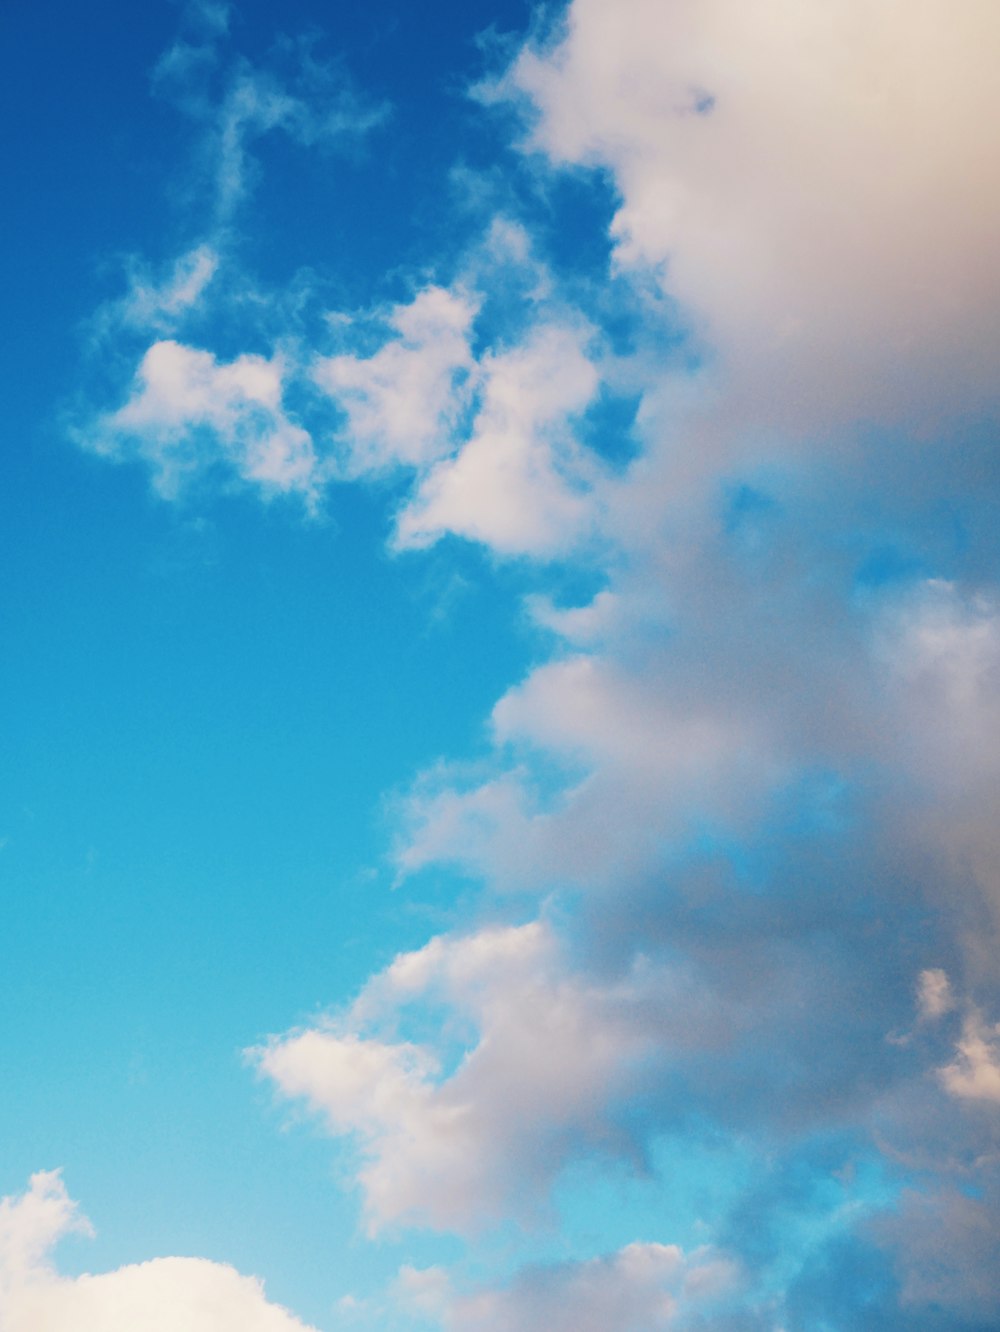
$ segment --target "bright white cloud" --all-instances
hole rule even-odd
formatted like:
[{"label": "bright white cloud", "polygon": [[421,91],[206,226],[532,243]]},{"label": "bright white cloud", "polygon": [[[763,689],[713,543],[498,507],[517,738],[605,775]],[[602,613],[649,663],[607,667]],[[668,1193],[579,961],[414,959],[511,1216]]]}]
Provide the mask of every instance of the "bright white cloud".
[{"label": "bright white cloud", "polygon": [[436,464],[399,517],[396,539],[401,547],[426,545],[448,532],[484,543],[502,554],[545,556],[570,547],[594,521],[589,489],[600,474],[597,463],[574,439],[571,422],[585,410],[598,388],[598,373],[586,353],[586,331],[558,325],[541,325],[513,350],[490,353],[480,362],[481,402],[470,436],[454,457]]},{"label": "bright white cloud", "polygon": [[422,468],[453,450],[453,434],[471,398],[474,364],[468,340],[477,303],[467,295],[432,286],[421,291],[410,304],[396,306],[387,321],[395,336],[371,357],[343,354],[320,359],[313,370],[317,384],[333,397],[346,414],[347,475],[356,476],[382,472],[397,465]]},{"label": "bright white cloud", "polygon": [[493,95],[526,97],[538,113],[531,142],[556,161],[609,167],[622,200],[612,228],[621,265],[662,265],[667,289],[680,299],[729,381],[727,411],[745,424],[755,418],[808,428],[875,416],[920,421],[929,413],[962,411],[995,396],[995,364],[1000,342],[1000,179],[995,169],[995,131],[1000,103],[992,56],[1000,40],[1000,12],[991,0],[967,0],[956,7],[941,0],[856,0],[830,5],[778,0],[748,6],[739,0],[573,0],[560,38],[547,48],[526,47]]},{"label": "bright white cloud", "polygon": [[128,1266],[107,1273],[69,1278],[60,1276],[50,1263],[51,1250],[68,1232],[89,1230],[89,1226],[67,1194],[57,1171],[35,1174],[25,1195],[0,1199],[0,1324],[6,1332],[180,1332],[311,1332],[305,1325],[286,1310],[266,1300],[261,1281],[240,1275],[232,1267],[203,1259],[171,1257]]},{"label": "bright white cloud", "polygon": [[282,403],[285,365],[282,358],[245,354],[228,363],[220,363],[212,353],[168,340],[153,343],[140,362],[130,398],[120,409],[101,418],[93,429],[80,438],[96,451],[115,458],[140,457],[151,467],[157,489],[168,498],[177,494],[187,480],[214,467],[258,488],[264,496],[294,492],[311,504],[316,500],[321,472],[310,435],[287,415]]},{"label": "bright white cloud", "polygon": [[[387,970],[372,980],[345,1018],[279,1037],[252,1054],[260,1068],[286,1097],[303,1098],[333,1134],[355,1134],[364,1157],[359,1176],[372,1229],[400,1220],[464,1232],[512,1213],[528,1218],[537,1213],[554,1174],[582,1143],[616,1149],[613,1108],[643,1085],[643,1065],[653,1048],[725,1041],[725,1033],[710,1007],[689,1005],[680,977],[638,966],[624,979],[599,983],[571,971],[549,926],[537,922],[521,927],[493,928],[462,937],[438,937],[421,950],[399,956]],[[438,1015],[429,1022],[434,1034],[422,1043],[407,1042],[396,1033],[403,1023],[419,1023],[420,1013]]]}]

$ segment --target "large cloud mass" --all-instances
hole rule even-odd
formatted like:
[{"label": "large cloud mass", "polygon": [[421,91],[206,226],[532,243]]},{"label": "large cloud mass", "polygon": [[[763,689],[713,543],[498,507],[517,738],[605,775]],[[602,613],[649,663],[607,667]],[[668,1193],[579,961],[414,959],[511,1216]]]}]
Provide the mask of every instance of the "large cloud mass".
[{"label": "large cloud mass", "polygon": [[995,257],[1000,211],[995,132],[1000,100],[992,58],[1000,41],[1000,13],[988,0],[945,6],[938,0],[852,0],[836,5],[778,0],[748,6],[736,0],[575,0],[568,11],[565,35],[549,48],[524,50],[501,87],[528,96],[538,113],[532,140],[555,160],[610,168],[622,199],[612,227],[619,263],[662,265],[663,277],[732,381],[730,407],[744,416],[805,428],[866,418],[901,417],[914,424],[945,409],[972,409],[995,396],[994,361],[1000,329],[1000,279]]}]

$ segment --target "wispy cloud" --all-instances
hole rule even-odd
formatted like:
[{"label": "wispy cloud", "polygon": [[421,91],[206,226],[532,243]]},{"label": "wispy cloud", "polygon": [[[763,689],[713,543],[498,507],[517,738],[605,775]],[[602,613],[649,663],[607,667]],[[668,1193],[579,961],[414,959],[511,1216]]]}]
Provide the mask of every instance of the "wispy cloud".
[{"label": "wispy cloud", "polygon": [[195,40],[179,40],[163,55],[154,72],[153,87],[191,117],[202,135],[198,154],[213,194],[212,218],[217,228],[228,224],[255,181],[254,142],[278,131],[300,146],[312,148],[358,143],[367,133],[387,120],[388,106],[362,98],[342,64],[318,57],[310,39],[286,40],[275,45],[270,65],[256,66],[242,56],[228,57],[223,45],[228,29],[213,23]]}]

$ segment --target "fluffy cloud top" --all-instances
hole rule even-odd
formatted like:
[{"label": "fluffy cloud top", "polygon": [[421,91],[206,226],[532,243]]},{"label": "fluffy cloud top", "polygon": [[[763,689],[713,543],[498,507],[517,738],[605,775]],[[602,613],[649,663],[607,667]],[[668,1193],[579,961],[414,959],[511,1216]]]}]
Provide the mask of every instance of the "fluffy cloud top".
[{"label": "fluffy cloud top", "polygon": [[552,324],[536,329],[520,347],[484,358],[482,400],[468,440],[454,459],[440,464],[428,476],[399,520],[398,539],[402,545],[424,545],[448,531],[474,539],[504,554],[546,555],[573,545],[575,537],[593,521],[586,491],[599,472],[595,461],[588,462],[568,426],[573,417],[581,414],[596,392],[598,377],[582,346],[581,333]]},{"label": "fluffy cloud top", "polygon": [[[613,1105],[640,1083],[642,1059],[652,1045],[651,1017],[642,1004],[651,983],[641,974],[623,984],[599,986],[571,973],[550,928],[539,922],[520,927],[494,928],[463,937],[439,937],[417,952],[400,955],[385,972],[372,980],[345,1018],[278,1038],[252,1056],[284,1096],[304,1099],[334,1133],[358,1137],[364,1160],[359,1176],[372,1229],[395,1221],[422,1222],[438,1229],[473,1230],[511,1210],[525,1218],[536,1215],[553,1175],[582,1141],[615,1146]],[[389,1036],[420,1005],[445,1015],[434,1037],[420,1044]],[[674,1036],[683,1043],[691,1036],[678,1030]]]},{"label": "fluffy cloud top", "polygon": [[306,1326],[285,1309],[266,1301],[261,1281],[241,1275],[233,1267],[196,1258],[162,1258],[100,1274],[68,1278],[60,1276],[50,1264],[51,1250],[65,1234],[90,1228],[69,1197],[57,1172],[42,1172],[33,1176],[26,1194],[0,1200],[0,1324],[6,1332],[179,1332],[311,1332]]},{"label": "fluffy cloud top", "polygon": [[319,359],[313,371],[317,384],[335,399],[347,416],[348,475],[377,473],[401,465],[420,467],[451,451],[452,434],[470,397],[464,385],[474,365],[468,338],[476,304],[468,297],[433,285],[419,292],[411,304],[396,306],[388,320],[395,337],[369,358],[346,353]]},{"label": "fluffy cloud top", "polygon": [[290,419],[282,405],[284,369],[282,358],[245,354],[228,363],[220,363],[212,353],[167,340],[154,343],[142,358],[128,402],[102,419],[88,441],[91,447],[110,456],[138,456],[150,465],[158,491],[168,497],[176,494],[186,478],[220,465],[267,495],[292,492],[313,500],[318,486],[318,464],[309,433]]},{"label": "fluffy cloud top", "polygon": [[498,91],[527,98],[538,112],[532,142],[557,162],[592,164],[610,168],[621,198],[613,226],[619,263],[663,265],[665,284],[682,303],[731,380],[728,411],[805,428],[868,416],[919,422],[927,412],[969,410],[995,397],[994,365],[1000,340],[1000,186],[994,166],[1000,97],[991,58],[1000,40],[1000,14],[990,0],[946,6],[939,0],[854,0],[833,6],[780,0],[749,6],[738,0],[574,0],[557,41],[522,53]]}]

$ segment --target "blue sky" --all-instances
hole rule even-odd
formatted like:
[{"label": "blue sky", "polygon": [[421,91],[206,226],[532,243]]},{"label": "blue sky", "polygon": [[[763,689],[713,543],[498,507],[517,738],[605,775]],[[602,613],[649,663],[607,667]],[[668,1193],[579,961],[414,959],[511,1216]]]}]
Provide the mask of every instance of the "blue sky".
[{"label": "blue sky", "polygon": [[715,0],[339,5],[190,4],[14,7],[2,52],[5,146],[3,541],[0,995],[0,1321],[13,1332],[375,1332],[820,1332],[995,1332],[1000,1301],[1000,939],[1000,683],[995,368],[1000,332],[994,6]]}]

